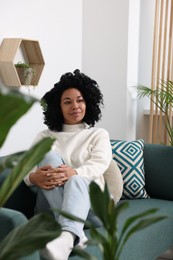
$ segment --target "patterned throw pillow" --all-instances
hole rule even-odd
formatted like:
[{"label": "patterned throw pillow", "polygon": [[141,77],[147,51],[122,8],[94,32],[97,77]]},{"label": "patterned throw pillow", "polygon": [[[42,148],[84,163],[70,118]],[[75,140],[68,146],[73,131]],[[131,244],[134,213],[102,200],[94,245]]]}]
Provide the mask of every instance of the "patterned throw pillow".
[{"label": "patterned throw pillow", "polygon": [[144,164],[143,157],[144,141],[140,139],[141,140],[131,141],[111,140],[113,158],[117,163],[119,167],[122,174],[124,186],[123,189],[123,193],[122,198],[124,199],[145,198],[149,198],[149,197],[145,189],[145,183]]}]

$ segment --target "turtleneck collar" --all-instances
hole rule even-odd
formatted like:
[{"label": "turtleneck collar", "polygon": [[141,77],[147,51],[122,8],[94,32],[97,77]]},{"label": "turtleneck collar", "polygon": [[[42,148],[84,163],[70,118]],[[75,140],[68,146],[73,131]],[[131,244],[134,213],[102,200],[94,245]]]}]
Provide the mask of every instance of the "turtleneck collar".
[{"label": "turtleneck collar", "polygon": [[61,131],[66,132],[73,132],[87,128],[87,124],[86,123],[82,123],[80,124],[69,125],[67,124],[63,124],[63,130]]}]

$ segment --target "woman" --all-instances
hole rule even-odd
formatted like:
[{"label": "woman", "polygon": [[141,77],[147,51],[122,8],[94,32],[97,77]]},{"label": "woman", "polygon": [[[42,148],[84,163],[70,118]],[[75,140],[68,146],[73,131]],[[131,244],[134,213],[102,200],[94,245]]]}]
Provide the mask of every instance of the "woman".
[{"label": "woman", "polygon": [[[94,127],[95,123],[99,121],[101,117],[101,105],[103,105],[103,97],[97,82],[77,70],[72,73],[66,73],[61,77],[59,82],[54,85],[54,87],[43,96],[44,123],[48,126],[48,129],[43,131],[36,136],[35,143],[45,137],[50,136],[56,139],[51,150],[44,158],[39,167],[26,176],[25,181],[27,185],[36,185],[40,188],[38,190],[36,211],[44,211],[48,204],[50,208],[58,208],[73,215],[81,218],[85,220],[87,217],[90,209],[89,188],[89,184],[94,181],[103,189],[105,184],[103,175],[110,163],[112,158],[112,153],[109,135],[107,131],[101,128]],[[83,230],[84,224],[67,219],[54,212],[56,220],[61,224],[62,232],[60,236],[47,244],[45,249],[41,252],[45,259],[67,260],[74,246],[86,240]]]}]

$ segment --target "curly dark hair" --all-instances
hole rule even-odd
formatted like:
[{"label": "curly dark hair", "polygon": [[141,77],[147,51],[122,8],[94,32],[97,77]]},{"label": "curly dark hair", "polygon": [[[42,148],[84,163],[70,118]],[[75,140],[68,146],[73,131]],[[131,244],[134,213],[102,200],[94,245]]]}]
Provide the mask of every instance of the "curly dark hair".
[{"label": "curly dark hair", "polygon": [[42,97],[41,102],[43,108],[44,120],[44,124],[46,124],[50,130],[55,131],[62,131],[62,127],[64,120],[60,106],[62,93],[66,90],[70,88],[74,88],[78,89],[81,93],[85,101],[86,105],[86,112],[82,122],[84,122],[91,126],[94,126],[96,122],[100,120],[102,115],[101,112],[101,104],[103,107],[103,96],[96,81],[90,78],[83,73],[82,73],[77,69],[73,73],[69,72],[62,75],[59,82],[55,84],[53,88],[49,91]]}]

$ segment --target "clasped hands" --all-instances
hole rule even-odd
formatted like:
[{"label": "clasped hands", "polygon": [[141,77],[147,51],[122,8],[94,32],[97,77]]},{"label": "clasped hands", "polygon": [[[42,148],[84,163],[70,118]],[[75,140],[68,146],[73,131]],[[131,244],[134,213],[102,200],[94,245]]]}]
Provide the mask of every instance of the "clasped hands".
[{"label": "clasped hands", "polygon": [[45,189],[49,190],[55,188],[55,187],[64,185],[67,180],[72,176],[77,174],[75,170],[75,169],[72,168],[64,164],[63,164],[56,168],[54,168],[50,165],[46,165],[37,169],[35,172],[30,173],[29,180],[30,178],[30,182],[34,184],[43,189]]}]

